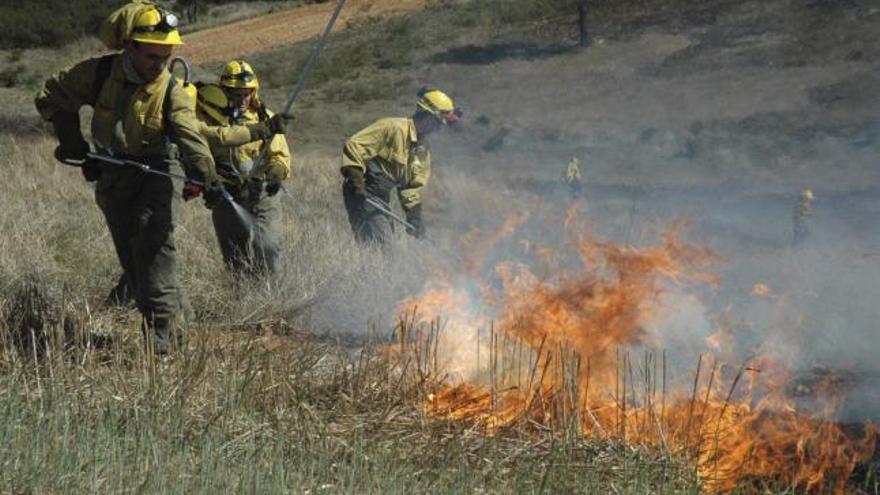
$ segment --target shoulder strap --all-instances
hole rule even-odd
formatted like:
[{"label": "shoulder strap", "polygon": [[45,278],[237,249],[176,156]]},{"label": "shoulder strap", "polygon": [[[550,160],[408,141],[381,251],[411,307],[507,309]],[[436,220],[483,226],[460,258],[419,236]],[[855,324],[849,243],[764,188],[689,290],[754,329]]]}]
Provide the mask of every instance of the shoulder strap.
[{"label": "shoulder strap", "polygon": [[173,75],[169,79],[162,105],[163,127],[163,131],[167,139],[173,139],[173,132],[171,128],[171,103],[172,93],[177,83]]},{"label": "shoulder strap", "polygon": [[96,72],[96,76],[91,89],[92,101],[90,102],[93,107],[96,104],[102,89],[112,70],[113,61],[116,54],[108,54],[99,59]]},{"label": "shoulder strap", "polygon": [[258,119],[261,121],[264,121],[269,119],[268,110],[265,104],[261,101],[260,100],[257,110]]}]

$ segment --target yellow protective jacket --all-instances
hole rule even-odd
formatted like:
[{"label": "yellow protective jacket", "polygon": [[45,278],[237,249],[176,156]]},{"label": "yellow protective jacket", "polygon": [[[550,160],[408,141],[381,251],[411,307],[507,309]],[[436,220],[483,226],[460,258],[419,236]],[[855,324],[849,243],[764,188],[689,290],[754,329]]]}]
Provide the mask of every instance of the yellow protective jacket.
[{"label": "yellow protective jacket", "polygon": [[[253,169],[254,162],[260,155],[263,145],[263,140],[252,141],[249,129],[245,125],[260,122],[259,112],[249,109],[233,123],[217,123],[211,116],[197,109],[200,131],[205,137],[220,171],[233,165],[244,178],[266,178],[274,172],[282,181],[290,176],[291,166],[291,150],[284,135],[276,135],[270,140],[265,164],[258,170]],[[266,110],[267,119],[273,115],[272,111]]]},{"label": "yellow protective jacket", "polygon": [[112,152],[116,155],[151,158],[168,156],[167,137],[177,144],[184,166],[198,170],[206,176],[214,176],[214,163],[205,138],[200,134],[190,95],[177,84],[172,85],[168,111],[169,122],[165,122],[163,106],[171,75],[166,69],[155,81],[143,82],[124,53],[113,54],[109,73],[105,81],[98,81],[100,58],[94,58],[79,63],[47,80],[34,103],[43,118],[49,121],[57,111],[77,112],[84,105],[94,106],[94,113],[91,126],[93,140],[99,150]]},{"label": "yellow protective jacket", "polygon": [[355,134],[346,142],[343,152],[342,167],[358,167],[366,173],[370,160],[377,164],[381,169],[396,185],[402,206],[407,209],[421,204],[423,190],[430,178],[430,153],[425,145],[419,142],[414,123],[411,118],[385,118],[377,121]]},{"label": "yellow protective jacket", "polygon": [[578,182],[581,180],[581,174],[579,166],[580,161],[576,158],[572,158],[572,160],[568,164],[564,176],[565,180],[569,183]]}]

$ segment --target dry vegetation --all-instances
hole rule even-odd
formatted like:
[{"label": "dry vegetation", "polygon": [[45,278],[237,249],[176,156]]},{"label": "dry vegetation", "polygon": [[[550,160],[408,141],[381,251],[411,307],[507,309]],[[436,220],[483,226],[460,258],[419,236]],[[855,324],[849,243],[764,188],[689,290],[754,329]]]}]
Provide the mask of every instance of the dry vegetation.
[{"label": "dry vegetation", "polygon": [[[144,354],[136,311],[104,308],[100,301],[117,274],[117,263],[91,192],[75,170],[51,161],[52,141],[44,136],[2,137],[0,167],[8,173],[0,188],[6,203],[0,226],[7,235],[0,240],[0,394],[3,398],[0,416],[0,491],[7,492],[295,492],[568,492],[595,493],[613,486],[627,492],[697,490],[689,476],[670,460],[626,446],[567,439],[559,432],[511,431],[489,438],[469,425],[425,418],[420,407],[433,384],[406,365],[407,355],[389,358],[384,349],[392,328],[388,321],[367,324],[368,311],[402,296],[420,276],[418,256],[407,241],[386,260],[376,252],[355,247],[336,201],[335,169],[328,158],[304,157],[305,178],[314,186],[284,197],[287,211],[298,222],[286,222],[286,271],[274,282],[244,286],[231,280],[222,269],[206,210],[196,203],[186,205],[179,246],[182,254],[184,285],[197,315],[188,351],[162,362]],[[357,332],[356,341],[312,337],[303,330],[334,331]]]},{"label": "dry vegetation", "polygon": [[[35,117],[29,101],[38,77],[83,54],[99,52],[96,42],[83,41],[58,51],[29,50],[21,62],[25,78],[15,90],[3,90],[15,117],[0,121],[0,196],[4,199],[0,222],[0,364],[0,493],[142,492],[463,493],[700,493],[693,466],[672,454],[574,434],[568,424],[553,428],[522,421],[488,434],[474,422],[461,422],[424,414],[428,396],[437,392],[437,378],[416,365],[425,354],[388,351],[395,337],[394,304],[422,288],[429,258],[458,256],[453,246],[475,216],[486,215],[483,189],[463,170],[448,170],[435,177],[428,216],[430,244],[404,238],[386,253],[354,244],[340,202],[336,151],[343,136],[379,114],[404,112],[411,106],[410,91],[422,83],[407,72],[427,60],[455,34],[459,43],[544,29],[535,19],[542,12],[568,23],[574,15],[555,10],[565,2],[443,2],[428,14],[371,23],[335,36],[306,94],[295,126],[296,176],[284,194],[285,262],[277,279],[259,282],[232,280],[223,269],[208,213],[198,200],[185,205],[179,243],[184,288],[195,314],[188,350],[162,362],[144,354],[136,311],[105,308],[101,302],[118,274],[118,264],[91,190],[75,170],[52,161],[53,140]],[[255,57],[269,102],[279,103],[307,52],[307,43]],[[626,15],[626,6],[641,10],[642,2],[596,2],[606,22]],[[741,493],[795,493],[775,480],[754,480]],[[521,191],[501,190],[494,200],[506,207],[525,203]],[[867,493],[879,493],[870,469],[857,485]],[[629,199],[608,223],[626,225]],[[214,67],[200,67],[197,73],[207,76]],[[364,105],[351,113],[352,101]]]},{"label": "dry vegetation", "polygon": [[[378,255],[354,247],[328,191],[336,188],[326,173],[308,177],[322,187],[295,202],[285,198],[292,212],[307,204],[316,209],[297,216],[307,223],[289,227],[288,270],[274,286],[242,288],[232,283],[222,269],[204,210],[197,204],[187,205],[179,250],[183,253],[185,286],[198,315],[188,351],[162,362],[143,354],[136,313],[102,308],[99,301],[118,270],[89,189],[74,171],[49,160],[50,140],[36,137],[19,140],[4,138],[2,167],[10,173],[0,187],[6,206],[0,221],[5,232],[1,251],[0,391],[3,401],[0,423],[0,491],[7,492],[297,492],[565,492],[598,493],[614,487],[625,492],[697,491],[688,474],[668,459],[622,445],[583,442],[554,431],[511,430],[490,438],[464,424],[425,418],[420,407],[433,383],[412,370],[407,353],[389,358],[385,348],[391,326],[374,325],[364,330],[356,346],[308,336],[298,328],[314,305],[362,304],[343,288],[348,285],[381,281],[388,267]],[[315,304],[324,289],[336,294]]]}]

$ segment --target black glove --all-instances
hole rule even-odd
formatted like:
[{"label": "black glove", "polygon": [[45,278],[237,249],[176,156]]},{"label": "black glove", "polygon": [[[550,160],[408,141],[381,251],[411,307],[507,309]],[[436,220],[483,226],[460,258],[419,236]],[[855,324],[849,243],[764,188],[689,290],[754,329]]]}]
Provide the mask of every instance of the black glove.
[{"label": "black glove", "polygon": [[286,120],[288,116],[281,114],[275,114],[269,119],[257,123],[247,124],[247,127],[250,132],[251,141],[271,139],[276,134],[286,135]]},{"label": "black glove", "polygon": [[78,113],[74,112],[58,111],[52,116],[51,120],[54,131],[59,141],[59,145],[55,150],[55,158],[61,162],[70,165],[79,165],[79,163],[70,163],[84,161],[91,150],[88,144],[83,137],[80,127],[80,121]]},{"label": "black glove", "polygon": [[250,137],[251,141],[263,140],[271,138],[273,134],[267,120],[262,122],[254,123],[246,125],[250,133]]},{"label": "black glove", "polygon": [[281,182],[274,178],[268,178],[265,184],[265,190],[267,195],[271,197],[277,194],[280,190],[281,186]]},{"label": "black glove", "polygon": [[364,173],[362,169],[352,166],[346,166],[341,169],[343,174],[346,179],[346,185],[355,197],[361,200],[365,200],[367,195]]},{"label": "black glove", "polygon": [[412,228],[407,228],[406,233],[420,239],[425,236],[426,230],[422,218],[422,212],[421,203],[406,210],[406,219],[409,224],[411,224]]},{"label": "black glove", "polygon": [[205,188],[203,193],[203,197],[205,205],[208,209],[213,209],[221,203],[224,199],[224,194],[225,192],[223,183],[219,180],[214,180],[205,184]]},{"label": "black glove", "polygon": [[227,189],[234,194],[236,194],[247,189],[249,185],[247,180],[240,174],[236,172],[230,172],[224,171],[220,173],[220,175]]},{"label": "black glove", "polygon": [[267,121],[273,134],[279,134],[283,135],[286,134],[287,128],[287,120],[291,119],[291,116],[284,114],[276,114],[267,120]]},{"label": "black glove", "polygon": [[274,163],[268,170],[266,174],[265,185],[265,190],[268,196],[273,196],[277,194],[281,187],[281,183],[286,177],[288,173],[287,168]]},{"label": "black glove", "polygon": [[264,188],[263,180],[258,178],[250,178],[240,189],[241,193],[239,198],[245,203],[255,203],[259,200]]}]

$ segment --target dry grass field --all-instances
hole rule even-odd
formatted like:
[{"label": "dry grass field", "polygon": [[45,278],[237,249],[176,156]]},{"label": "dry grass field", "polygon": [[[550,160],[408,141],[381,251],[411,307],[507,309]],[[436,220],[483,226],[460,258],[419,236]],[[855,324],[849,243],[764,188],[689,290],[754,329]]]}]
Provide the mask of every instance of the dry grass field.
[{"label": "dry grass field", "polygon": [[[876,334],[880,239],[877,171],[879,10],[868,1],[596,1],[591,11],[592,47],[579,50],[567,35],[576,15],[564,1],[454,1],[430,2],[424,11],[356,22],[334,35],[293,111],[294,176],[283,192],[285,261],[271,280],[234,280],[225,270],[201,199],[185,204],[178,239],[183,286],[195,316],[187,349],[164,360],[144,353],[137,312],[103,305],[120,269],[91,189],[76,170],[53,161],[50,128],[38,120],[30,102],[43,76],[76,59],[101,53],[97,41],[84,40],[57,50],[36,49],[0,55],[22,67],[14,83],[0,90],[10,112],[0,122],[0,446],[0,493],[702,493],[879,493],[873,422],[880,418]],[[414,91],[427,82],[448,90],[465,109],[466,121],[433,139],[435,170],[426,200],[427,242],[400,233],[387,250],[356,245],[340,199],[339,151],[346,136],[378,117],[410,113]],[[247,54],[261,77],[261,94],[273,107],[282,104],[310,48],[309,40]],[[810,241],[798,250],[791,246],[792,210],[804,186],[817,192]],[[571,156],[581,157],[586,187],[575,194],[559,179]],[[198,79],[210,79],[219,63],[211,60],[194,68]],[[734,468],[727,453],[748,445]]]}]

